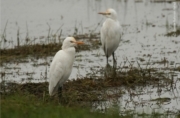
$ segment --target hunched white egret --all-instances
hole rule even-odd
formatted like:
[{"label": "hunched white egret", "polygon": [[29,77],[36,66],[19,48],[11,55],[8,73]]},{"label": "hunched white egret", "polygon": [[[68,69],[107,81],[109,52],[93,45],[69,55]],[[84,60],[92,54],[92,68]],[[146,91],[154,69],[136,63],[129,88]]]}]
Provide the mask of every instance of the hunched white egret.
[{"label": "hunched white egret", "polygon": [[101,14],[107,17],[105,21],[102,26],[100,34],[101,38],[101,42],[102,46],[103,49],[107,60],[107,65],[108,63],[108,59],[112,54],[113,58],[113,62],[114,64],[116,63],[115,56],[115,51],[118,47],[122,36],[122,28],[118,20],[116,11],[114,9],[110,8],[109,10],[108,8],[106,12],[99,12],[99,14]]},{"label": "hunched white egret", "polygon": [[62,86],[66,81],[69,77],[71,73],[74,60],[75,60],[75,48],[78,44],[82,44],[84,43],[80,41],[76,41],[75,38],[71,37],[68,37],[63,41],[62,50],[59,50],[55,55],[50,66],[49,75],[50,80],[49,81],[49,92],[50,96],[52,96],[56,93],[58,92],[60,98],[62,95]]}]

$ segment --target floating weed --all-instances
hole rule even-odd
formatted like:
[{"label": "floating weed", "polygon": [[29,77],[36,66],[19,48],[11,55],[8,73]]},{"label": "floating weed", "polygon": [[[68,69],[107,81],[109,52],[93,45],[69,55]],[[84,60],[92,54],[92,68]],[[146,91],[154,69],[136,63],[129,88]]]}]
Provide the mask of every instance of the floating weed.
[{"label": "floating weed", "polygon": [[176,29],[178,30],[170,32],[166,34],[165,35],[165,36],[172,37],[178,37],[180,34],[180,29]]},{"label": "floating weed", "polygon": [[180,66],[179,66],[175,68],[174,67],[174,71],[179,71],[180,73]]},{"label": "floating weed", "polygon": [[146,61],[144,60],[146,59],[138,57],[137,59],[141,61],[142,62]]},{"label": "floating weed", "polygon": [[170,62],[165,58],[162,59],[158,61],[155,61],[154,64],[164,64],[164,65]]},{"label": "floating weed", "polygon": [[171,101],[171,98],[170,98],[164,97],[166,98],[158,98],[150,100],[152,101],[156,101],[160,103],[169,102]]}]

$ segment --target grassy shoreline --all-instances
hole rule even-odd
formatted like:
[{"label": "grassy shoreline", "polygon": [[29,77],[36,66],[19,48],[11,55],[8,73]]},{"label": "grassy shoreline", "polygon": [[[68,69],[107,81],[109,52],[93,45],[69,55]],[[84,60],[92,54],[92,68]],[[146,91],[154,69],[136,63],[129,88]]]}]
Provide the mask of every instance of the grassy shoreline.
[{"label": "grassy shoreline", "polygon": [[[107,91],[109,88],[122,86],[126,86],[127,88],[132,89],[137,86],[155,85],[156,86],[170,86],[171,83],[176,82],[165,76],[165,74],[157,71],[152,68],[146,69],[139,68],[135,68],[131,67],[128,71],[124,72],[121,67],[115,70],[111,70],[109,74],[98,78],[90,77],[86,77],[73,80],[66,82],[63,88],[63,97],[59,102],[58,95],[50,97],[48,93],[48,82],[38,83],[23,83],[25,84],[9,83],[5,82],[0,84],[1,86],[1,114],[3,118],[7,118],[11,117],[18,118],[25,117],[29,118],[36,117],[36,118],[41,117],[47,118],[52,117],[57,118],[55,117],[72,118],[89,118],[93,117],[100,118],[127,118],[135,116],[145,118],[152,118],[167,117],[167,115],[158,113],[146,114],[140,114],[129,112],[123,114],[123,115],[119,113],[119,109],[115,109],[111,108],[107,109],[105,113],[102,113],[102,111],[95,111],[91,112],[93,102],[98,102],[105,101],[111,99],[117,98],[125,93],[120,89],[117,93],[117,88],[112,95],[112,90],[110,95]],[[158,99],[153,99],[153,101],[160,100]],[[177,113],[173,115],[178,117]],[[161,101],[166,99],[161,98]],[[99,71],[105,71],[100,69]],[[171,98],[165,98],[169,100]],[[132,96],[134,95],[132,92]]]},{"label": "grassy shoreline", "polygon": [[[32,94],[27,93],[15,92],[17,93],[3,95],[2,94],[0,103],[1,105],[1,117],[4,118],[25,118],[23,117],[30,118],[132,118],[136,116],[136,117],[147,118],[169,118],[168,115],[159,113],[145,114],[146,113],[138,114],[133,114],[128,112],[124,114],[119,114],[119,113],[118,109],[107,109],[106,113],[102,113],[101,111],[93,111],[93,113],[89,107],[70,106],[72,107],[62,105],[56,101],[52,98],[47,101],[43,101],[43,100],[37,97]],[[180,113],[179,115],[172,115],[177,118],[179,118],[180,117]]]},{"label": "grassy shoreline", "polygon": [[52,100],[53,101],[44,102],[40,99],[39,99],[34,96],[30,94],[25,94],[17,93],[15,94],[14,94],[6,96],[2,96],[1,103],[1,117],[4,118],[11,118],[9,117],[18,118],[25,118],[23,117],[30,118],[60,118],[58,117],[65,118],[89,118],[93,117],[100,118],[104,117],[105,118],[109,118],[114,117],[114,118],[118,117],[118,114],[113,114],[109,115],[100,113],[93,112],[95,113],[89,112],[91,111],[87,109],[89,108],[67,107],[65,107],[61,105],[56,103]]}]

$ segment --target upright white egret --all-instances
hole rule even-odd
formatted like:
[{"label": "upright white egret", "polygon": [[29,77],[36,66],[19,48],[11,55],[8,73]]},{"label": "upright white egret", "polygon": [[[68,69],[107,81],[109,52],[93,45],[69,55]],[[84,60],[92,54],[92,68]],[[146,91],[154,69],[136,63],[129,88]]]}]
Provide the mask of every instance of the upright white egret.
[{"label": "upright white egret", "polygon": [[105,55],[107,59],[107,65],[108,63],[108,59],[112,54],[113,58],[113,62],[115,63],[116,62],[115,57],[115,53],[114,53],[117,48],[118,48],[122,35],[122,30],[121,25],[120,25],[118,20],[116,11],[115,10],[110,8],[109,10],[108,8],[106,12],[99,12],[99,14],[101,14],[107,17],[107,18],[103,24],[102,28],[101,29],[101,39],[102,47],[104,51]]},{"label": "upright white egret", "polygon": [[71,73],[74,60],[75,60],[75,46],[79,45],[77,44],[82,44],[84,43],[80,41],[76,41],[75,38],[71,37],[68,37],[63,41],[62,50],[59,50],[54,57],[50,66],[49,79],[50,77],[49,84],[49,92],[50,96],[51,96],[58,92],[59,96],[60,98],[62,94],[62,86],[69,77]]}]

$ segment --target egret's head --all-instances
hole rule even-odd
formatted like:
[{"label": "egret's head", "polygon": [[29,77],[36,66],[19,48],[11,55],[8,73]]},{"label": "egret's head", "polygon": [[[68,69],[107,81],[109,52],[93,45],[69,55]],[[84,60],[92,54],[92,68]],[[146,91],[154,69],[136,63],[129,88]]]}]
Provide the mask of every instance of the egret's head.
[{"label": "egret's head", "polygon": [[84,43],[80,41],[76,41],[74,37],[67,37],[63,42],[62,49],[63,49],[71,47],[76,47],[77,45],[84,44]]},{"label": "egret's head", "polygon": [[109,18],[116,20],[117,18],[117,14],[115,10],[111,8],[108,9],[104,12],[99,12],[99,14],[101,14]]}]

